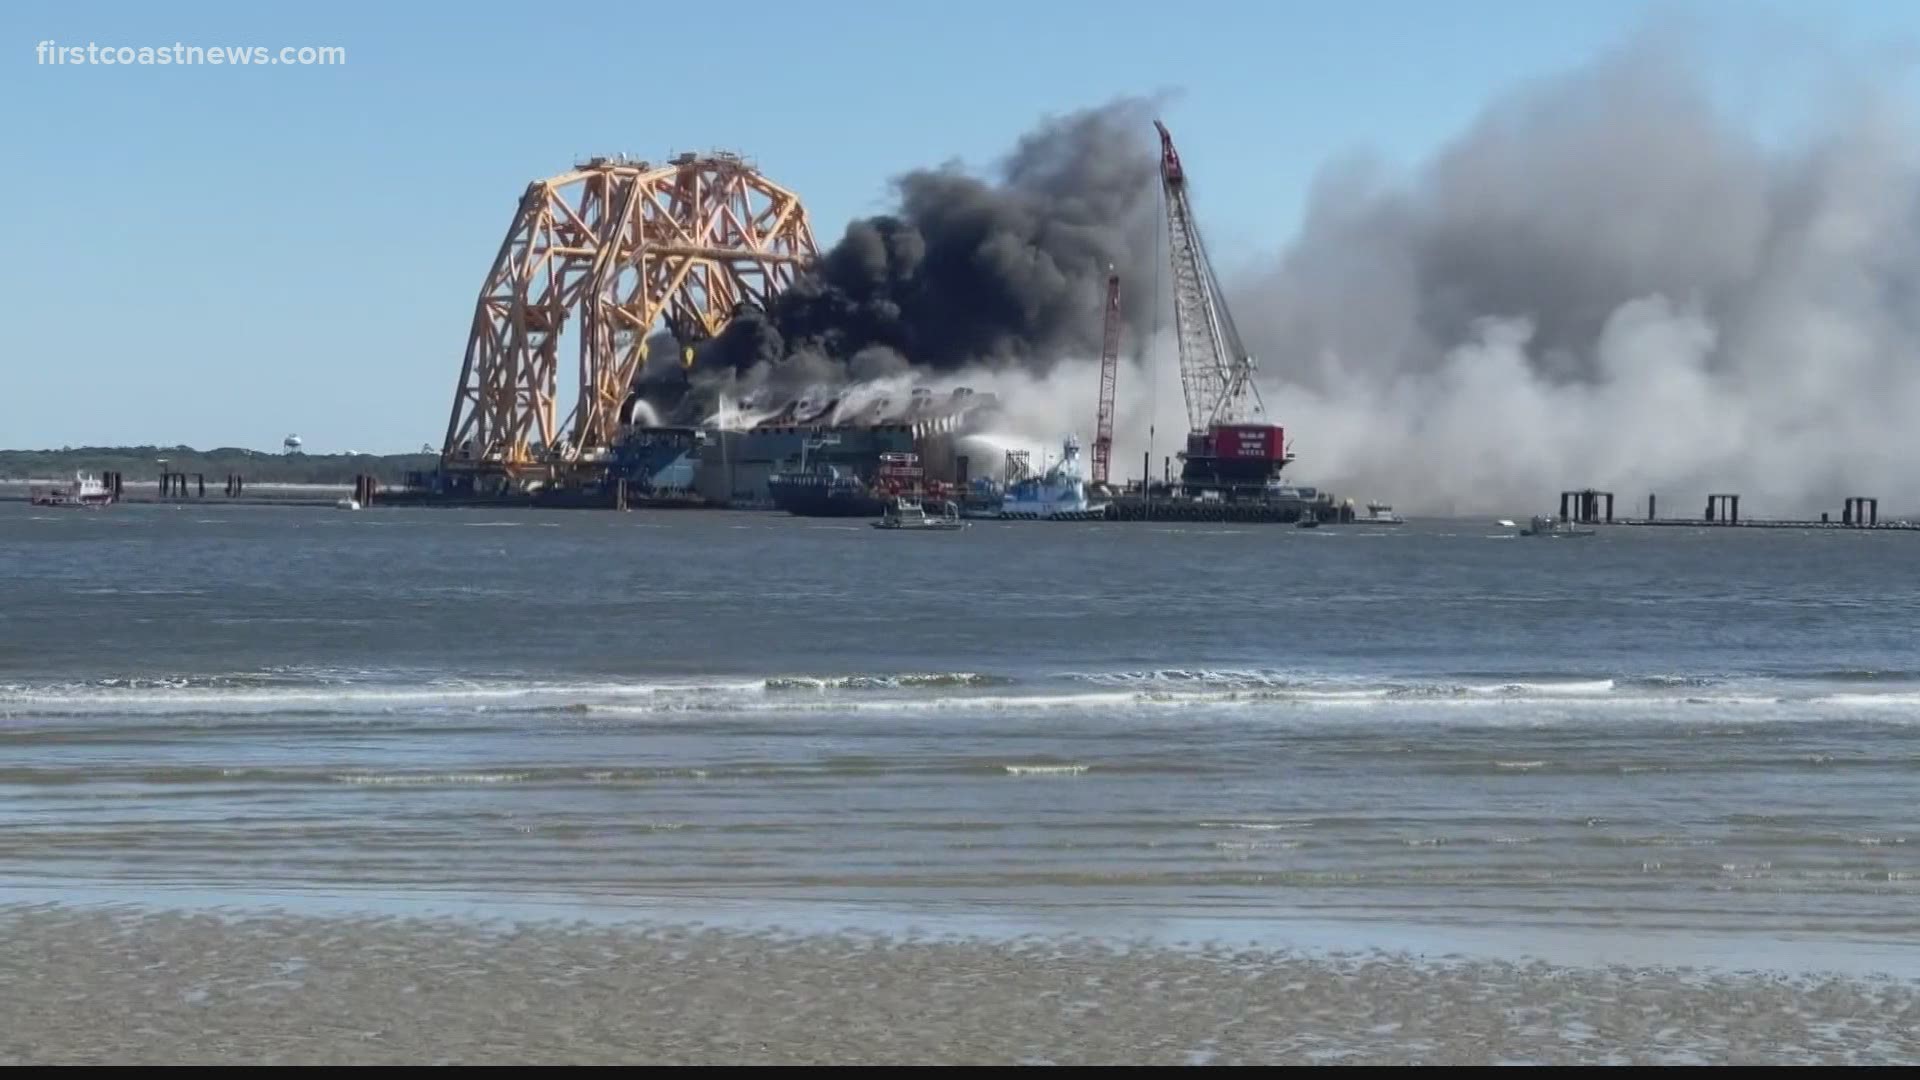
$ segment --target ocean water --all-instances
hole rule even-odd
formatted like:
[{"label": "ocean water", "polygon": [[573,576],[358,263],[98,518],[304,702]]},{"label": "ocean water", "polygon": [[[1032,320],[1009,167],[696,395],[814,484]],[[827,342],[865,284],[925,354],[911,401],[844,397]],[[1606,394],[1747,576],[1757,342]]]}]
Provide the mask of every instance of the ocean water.
[{"label": "ocean water", "polygon": [[1331,529],[979,522],[964,533],[915,535],[769,514],[277,509],[210,505],[61,513],[0,504],[0,900],[356,897],[645,912],[751,910],[773,920],[977,920],[1080,929],[1217,919],[1242,927],[1333,927],[1351,943],[1505,935],[1527,942],[1747,941],[1732,952],[1870,950],[1884,969],[1913,974],[1920,900],[1920,538],[1890,534],[1618,529],[1580,540],[1521,540],[1482,520]]}]

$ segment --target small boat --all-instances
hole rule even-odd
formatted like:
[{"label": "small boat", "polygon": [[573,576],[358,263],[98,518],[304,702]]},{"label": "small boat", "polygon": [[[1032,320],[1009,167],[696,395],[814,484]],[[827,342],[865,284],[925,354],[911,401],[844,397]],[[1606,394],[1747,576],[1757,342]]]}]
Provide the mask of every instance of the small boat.
[{"label": "small boat", "polygon": [[1518,533],[1522,536],[1572,537],[1592,536],[1597,531],[1592,528],[1580,528],[1570,521],[1559,519],[1551,515],[1535,515],[1530,519],[1529,526]]},{"label": "small boat", "polygon": [[336,501],[334,508],[344,510],[357,510],[361,509],[361,505],[357,500],[350,497],[344,497]]},{"label": "small boat", "polygon": [[1405,523],[1405,519],[1394,511],[1390,504],[1370,501],[1367,505],[1367,516],[1355,518],[1356,523],[1363,524],[1398,525]]},{"label": "small boat", "polygon": [[952,503],[946,504],[944,513],[940,516],[929,516],[917,498],[901,496],[891,501],[886,507],[881,519],[872,523],[875,529],[926,531],[953,531],[967,528],[970,524],[960,519],[957,506]]},{"label": "small boat", "polygon": [[1321,523],[1320,519],[1316,516],[1310,514],[1302,517],[1296,522],[1296,527],[1309,529],[1319,527]]},{"label": "small boat", "polygon": [[103,508],[115,502],[113,490],[107,485],[89,474],[76,473],[73,485],[30,489],[30,503],[35,506],[62,507]]}]

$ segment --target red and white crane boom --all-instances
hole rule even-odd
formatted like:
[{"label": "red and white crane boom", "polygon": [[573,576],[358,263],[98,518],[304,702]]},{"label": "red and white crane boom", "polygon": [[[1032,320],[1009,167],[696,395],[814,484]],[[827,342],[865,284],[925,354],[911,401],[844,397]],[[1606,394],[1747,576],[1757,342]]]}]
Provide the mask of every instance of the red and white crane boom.
[{"label": "red and white crane boom", "polygon": [[1156,120],[1162,150],[1161,173],[1166,202],[1177,340],[1182,382],[1191,431],[1204,432],[1216,426],[1264,422],[1264,406],[1252,377],[1254,365],[1241,340],[1207,253],[1191,206],[1187,179],[1166,125]]},{"label": "red and white crane boom", "polygon": [[1095,486],[1108,484],[1113,440],[1113,430],[1120,331],[1120,279],[1110,268],[1106,289],[1104,327],[1096,432],[1093,447],[1092,482]]}]

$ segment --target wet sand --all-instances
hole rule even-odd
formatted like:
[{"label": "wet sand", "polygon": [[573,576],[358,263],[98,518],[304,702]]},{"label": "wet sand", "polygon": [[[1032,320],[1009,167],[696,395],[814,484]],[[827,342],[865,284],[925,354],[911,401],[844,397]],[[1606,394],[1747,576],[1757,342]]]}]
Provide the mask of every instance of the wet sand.
[{"label": "wet sand", "polygon": [[1086,1063],[1894,1063],[1920,1059],[1920,983],[1860,978],[1558,967],[1483,961],[1436,961],[1393,955],[1308,956],[1261,950],[1118,945],[1050,938],[992,941],[623,926],[492,924],[464,919],[133,912],[43,906],[0,909],[0,1063],[649,1063],[672,1064]]}]

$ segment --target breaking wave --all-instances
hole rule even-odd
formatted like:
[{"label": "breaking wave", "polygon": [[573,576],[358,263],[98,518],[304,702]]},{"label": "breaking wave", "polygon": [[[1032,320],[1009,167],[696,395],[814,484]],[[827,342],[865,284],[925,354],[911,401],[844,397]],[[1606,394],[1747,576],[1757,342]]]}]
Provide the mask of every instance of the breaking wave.
[{"label": "breaking wave", "polygon": [[766,679],[763,686],[770,691],[938,689],[1004,686],[1013,685],[1015,680],[1007,677],[980,673],[959,672],[955,673],[923,673],[888,675],[800,676],[779,676]]},{"label": "breaking wave", "polygon": [[0,684],[0,739],[23,738],[21,720],[36,718],[175,718],[182,723],[233,723],[237,718],[338,717],[373,723],[514,723],[513,717],[601,720],[620,717],[815,714],[902,716],[945,712],[1024,713],[1055,711],[1267,710],[1291,717],[1383,709],[1396,715],[1481,717],[1488,722],[1547,722],[1597,710],[1717,719],[1766,718],[1767,710],[1804,719],[1809,709],[1837,711],[1879,722],[1920,721],[1920,680],[1903,673],[1844,671],[1792,676],[1666,673],[1598,676],[1576,673],[1424,678],[1343,676],[1274,669],[1173,667],[1134,671],[1099,671],[1022,674],[965,671],[818,673],[655,679],[472,679],[414,672],[280,669],[225,674],[116,676],[82,681]]}]

